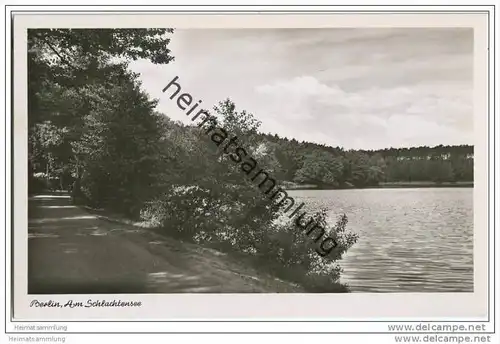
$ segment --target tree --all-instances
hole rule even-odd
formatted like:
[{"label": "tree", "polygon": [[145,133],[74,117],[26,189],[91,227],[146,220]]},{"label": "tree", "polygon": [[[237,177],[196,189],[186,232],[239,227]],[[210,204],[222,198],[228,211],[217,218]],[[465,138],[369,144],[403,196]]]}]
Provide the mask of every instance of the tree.
[{"label": "tree", "polygon": [[158,156],[158,142],[162,129],[160,120],[154,112],[156,101],[151,99],[141,90],[137,75],[126,70],[129,61],[143,58],[159,64],[169,63],[173,59],[168,48],[170,29],[37,29],[28,31],[29,124],[30,140],[30,175],[45,165],[52,174],[71,175],[75,180],[75,195],[86,195],[86,201],[94,205],[113,204],[123,212],[136,213],[139,205],[154,188],[156,177],[162,163]]},{"label": "tree", "polygon": [[306,183],[312,183],[322,185],[339,186],[341,182],[342,173],[344,166],[342,159],[322,150],[314,150],[313,152],[309,153],[305,156],[300,169],[296,171],[295,179],[297,182]]}]

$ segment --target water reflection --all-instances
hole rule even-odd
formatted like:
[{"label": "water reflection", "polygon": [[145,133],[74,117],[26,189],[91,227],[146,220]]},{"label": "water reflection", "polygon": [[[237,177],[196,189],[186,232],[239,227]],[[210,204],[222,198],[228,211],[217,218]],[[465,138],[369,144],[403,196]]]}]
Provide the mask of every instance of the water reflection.
[{"label": "water reflection", "polygon": [[344,269],[343,281],[349,284],[353,292],[473,292],[473,188],[425,188],[419,189],[317,190],[298,190],[288,192],[291,196],[306,203],[307,208],[312,212],[322,206],[329,208],[333,219],[345,212],[349,219],[348,228],[360,234],[359,242],[348,251],[341,264]]}]

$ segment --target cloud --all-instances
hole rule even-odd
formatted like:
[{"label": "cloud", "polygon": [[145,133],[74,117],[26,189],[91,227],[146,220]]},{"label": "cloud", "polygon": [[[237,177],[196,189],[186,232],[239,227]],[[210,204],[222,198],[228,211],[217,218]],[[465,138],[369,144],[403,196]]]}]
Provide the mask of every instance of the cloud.
[{"label": "cloud", "polygon": [[339,89],[333,88],[319,82],[318,80],[311,76],[302,76],[294,78],[287,82],[279,81],[272,84],[261,85],[256,88],[256,92],[263,94],[277,95],[278,96],[283,95],[287,96],[291,95],[300,96],[324,96],[333,95],[339,92],[342,93]]},{"label": "cloud", "polygon": [[184,120],[183,115],[160,90],[173,76],[178,75],[184,88],[209,108],[217,102],[228,97],[235,101],[238,109],[245,109],[262,121],[262,130],[296,139],[341,146],[348,148],[381,148],[393,146],[473,143],[473,113],[472,90],[473,31],[465,28],[427,28],[395,29],[313,29],[177,30],[172,37],[171,49],[176,61],[166,66],[154,66],[147,62],[133,63],[132,68],[141,71],[145,89],[160,100],[158,108],[176,119]]},{"label": "cloud", "polygon": [[[366,140],[371,140],[372,145],[383,145],[383,140],[373,140],[377,136],[394,139],[395,145],[400,145],[402,141],[407,144],[426,144],[426,140],[440,143],[436,138],[440,139],[452,137],[460,137],[460,130],[467,130],[472,123],[472,92],[466,88],[445,88],[440,85],[420,84],[401,86],[390,88],[370,88],[354,92],[343,91],[338,85],[327,85],[311,76],[299,76],[286,81],[282,80],[271,84],[260,85],[256,89],[257,93],[268,97],[268,108],[275,107],[282,110],[276,117],[307,126],[307,122],[318,122],[308,124],[312,127],[331,128],[342,128],[335,130],[335,134],[344,137],[343,133],[355,134]],[[468,139],[468,135],[461,135],[464,140]],[[277,113],[279,109],[272,112]]]}]

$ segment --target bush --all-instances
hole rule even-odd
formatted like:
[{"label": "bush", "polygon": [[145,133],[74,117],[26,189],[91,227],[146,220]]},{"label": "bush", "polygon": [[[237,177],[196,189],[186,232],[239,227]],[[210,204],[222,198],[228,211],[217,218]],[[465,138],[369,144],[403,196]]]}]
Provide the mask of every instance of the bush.
[{"label": "bush", "polygon": [[192,240],[196,242],[209,242],[230,243],[233,249],[244,252],[255,252],[257,243],[262,242],[266,226],[276,216],[273,212],[270,205],[264,206],[262,196],[258,190],[244,190],[244,186],[217,186],[205,184],[205,187],[195,186],[175,186],[163,195],[148,204],[141,212],[141,218],[154,226],[162,229],[165,234]]},{"label": "bush", "polygon": [[345,215],[340,216],[334,226],[328,224],[326,209],[320,209],[313,217],[318,225],[325,229],[325,236],[333,237],[337,245],[327,256],[321,257],[316,251],[317,244],[292,222],[276,224],[270,227],[265,244],[258,250],[262,260],[266,260],[272,264],[273,260],[279,262],[279,266],[284,270],[285,278],[304,284],[315,290],[329,290],[338,284],[342,270],[338,263],[342,258],[343,254],[357,241],[359,235],[346,231],[347,219]]},{"label": "bush", "polygon": [[[324,228],[327,235],[335,239],[338,245],[327,257],[321,257],[316,251],[316,243],[292,223],[280,223],[277,219],[279,214],[268,200],[248,197],[243,199],[250,201],[251,205],[242,203],[229,188],[219,187],[218,191],[203,189],[197,186],[189,187],[172,187],[169,192],[149,204],[141,213],[142,218],[169,235],[203,244],[209,244],[225,251],[234,251],[248,253],[255,256],[255,262],[258,268],[267,270],[279,278],[298,283],[313,292],[347,292],[347,287],[340,284],[339,280],[342,270],[338,263],[342,256],[357,240],[357,235],[346,231],[347,219],[346,215],[340,216],[335,226],[328,226],[325,208],[314,214],[315,222]],[[237,193],[241,197],[242,186]],[[268,201],[267,207],[263,201]]]},{"label": "bush", "polygon": [[228,218],[231,214],[226,214],[232,209],[226,209],[220,201],[211,197],[210,192],[197,186],[191,186],[187,187],[173,187],[161,197],[151,202],[145,209],[141,211],[141,218],[149,222],[153,225],[161,228],[168,234],[178,237],[189,238],[194,240],[196,235],[204,234],[205,240],[211,240],[207,236],[214,236],[223,229],[224,224],[223,220]]}]

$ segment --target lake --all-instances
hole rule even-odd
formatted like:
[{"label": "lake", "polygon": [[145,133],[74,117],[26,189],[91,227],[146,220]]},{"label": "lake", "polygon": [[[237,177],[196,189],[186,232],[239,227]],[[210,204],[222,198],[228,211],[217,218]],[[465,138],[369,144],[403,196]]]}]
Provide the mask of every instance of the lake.
[{"label": "lake", "polygon": [[410,188],[406,189],[312,190],[295,190],[287,192],[297,201],[303,201],[309,210],[308,214],[321,207],[327,207],[333,220],[344,212],[348,218],[348,229],[359,234],[358,242],[346,253],[340,265],[345,269],[341,281],[349,284],[353,292],[473,292],[473,188]]}]

